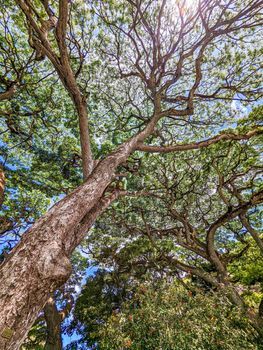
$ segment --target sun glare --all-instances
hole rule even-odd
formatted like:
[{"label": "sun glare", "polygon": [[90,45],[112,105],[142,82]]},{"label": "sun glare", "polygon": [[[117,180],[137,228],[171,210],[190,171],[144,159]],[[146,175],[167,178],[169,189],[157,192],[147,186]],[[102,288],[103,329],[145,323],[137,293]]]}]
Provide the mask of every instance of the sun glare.
[{"label": "sun glare", "polygon": [[197,0],[168,0],[167,2],[167,6],[169,6],[172,10],[172,7],[175,11],[179,11],[179,13],[183,16],[194,10],[197,6],[199,1]]}]

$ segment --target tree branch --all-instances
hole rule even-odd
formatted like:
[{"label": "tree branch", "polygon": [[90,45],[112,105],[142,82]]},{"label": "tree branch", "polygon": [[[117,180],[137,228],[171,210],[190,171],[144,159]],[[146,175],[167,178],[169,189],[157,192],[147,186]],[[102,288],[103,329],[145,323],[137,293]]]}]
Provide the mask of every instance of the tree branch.
[{"label": "tree branch", "polygon": [[255,241],[259,248],[262,255],[263,255],[263,242],[258,233],[250,224],[247,218],[244,213],[243,213],[239,215],[240,221],[241,221],[243,225],[251,235]]},{"label": "tree branch", "polygon": [[12,85],[4,92],[0,93],[0,101],[6,100],[9,99],[15,94],[16,90],[16,85],[14,84]]},{"label": "tree branch", "polygon": [[59,75],[61,81],[68,92],[74,104],[77,111],[79,121],[80,137],[82,160],[83,176],[85,180],[89,176],[93,169],[93,159],[91,150],[88,121],[87,104],[86,97],[81,92],[70,64],[66,41],[66,32],[68,17],[68,0],[60,0],[59,5],[59,17],[56,29],[56,39],[59,50],[60,58],[52,49],[46,33],[45,33],[34,19],[31,13],[33,10],[36,13],[28,1],[27,4],[20,0],[16,0],[26,17],[29,26],[38,38],[38,45],[51,62]]},{"label": "tree branch", "polygon": [[226,269],[224,265],[220,259],[215,249],[215,242],[214,240],[217,229],[223,225],[227,222],[233,219],[243,213],[250,208],[262,202],[263,200],[263,191],[259,191],[252,196],[250,200],[232,209],[230,209],[211,225],[207,233],[206,241],[207,243],[207,249],[209,256],[214,264],[222,280],[224,280],[227,274]]},{"label": "tree branch", "polygon": [[136,149],[144,152],[157,153],[162,153],[177,152],[196,149],[204,148],[219,142],[223,140],[242,140],[249,139],[252,137],[263,133],[263,128],[259,127],[244,134],[224,133],[202,141],[189,143],[190,144],[177,144],[169,146],[156,146],[139,144]]}]

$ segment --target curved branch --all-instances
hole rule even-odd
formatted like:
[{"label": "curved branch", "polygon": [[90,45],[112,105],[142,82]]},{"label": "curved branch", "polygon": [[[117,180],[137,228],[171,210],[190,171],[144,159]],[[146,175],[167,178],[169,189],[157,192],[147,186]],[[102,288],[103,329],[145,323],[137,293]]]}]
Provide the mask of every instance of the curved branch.
[{"label": "curved branch", "polygon": [[202,141],[189,143],[190,144],[177,144],[169,146],[156,146],[139,144],[136,149],[144,152],[157,153],[162,153],[177,152],[196,149],[204,148],[219,142],[223,140],[244,140],[249,139],[252,137],[263,133],[263,128],[259,127],[248,132],[244,134],[224,133]]},{"label": "curved branch", "polygon": [[188,273],[195,275],[199,277],[203,280],[215,287],[217,287],[219,286],[219,282],[212,276],[208,273],[206,272],[202,269],[198,267],[191,266],[182,262],[171,256],[166,256],[165,259],[169,261],[173,265],[180,270],[185,272]]},{"label": "curved branch", "polygon": [[218,256],[215,249],[215,244],[214,240],[217,229],[223,225],[227,222],[233,219],[241,214],[245,211],[254,206],[262,202],[263,200],[263,190],[256,193],[252,196],[250,200],[234,208],[229,210],[211,225],[207,233],[207,239],[206,237],[207,245],[207,249],[209,256],[213,262],[218,272],[220,277],[224,280],[227,274],[226,268],[223,263]]},{"label": "curved branch", "polygon": [[66,32],[68,17],[68,0],[59,0],[59,16],[55,35],[60,55],[59,57],[52,48],[47,36],[36,21],[34,19],[31,13],[32,9],[31,5],[25,3],[21,0],[16,0],[27,19],[28,25],[35,33],[38,39],[38,45],[51,62],[59,75],[60,79],[71,98],[77,111],[79,124],[82,159],[83,176],[85,180],[89,176],[93,169],[94,165],[90,141],[87,106],[86,98],[82,93],[77,83],[76,78],[72,69],[69,58],[66,42]]},{"label": "curved branch", "polygon": [[263,254],[263,242],[258,233],[250,224],[247,218],[244,213],[243,213],[239,215],[240,221],[241,221],[243,225],[251,235],[253,239],[254,239],[260,250],[261,254]]}]

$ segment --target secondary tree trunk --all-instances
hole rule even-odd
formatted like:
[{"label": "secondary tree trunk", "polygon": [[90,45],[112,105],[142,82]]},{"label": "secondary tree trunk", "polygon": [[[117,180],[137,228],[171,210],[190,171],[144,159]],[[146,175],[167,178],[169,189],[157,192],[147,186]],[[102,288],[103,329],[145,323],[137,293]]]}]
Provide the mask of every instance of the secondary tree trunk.
[{"label": "secondary tree trunk", "polygon": [[143,131],[125,143],[98,164],[86,181],[74,191],[54,206],[24,234],[20,242],[13,250],[0,271],[0,350],[14,350],[19,349],[30,328],[49,298],[51,293],[65,283],[71,272],[70,255],[83,238],[84,230],[90,226],[91,220],[95,220],[105,205],[103,195],[106,188],[113,179],[115,170],[118,165],[125,162],[130,153],[134,150],[138,142],[140,142],[152,132],[158,119],[156,114]]},{"label": "secondary tree trunk", "polygon": [[4,200],[4,196],[5,180],[5,176],[3,167],[0,164],[0,209]]},{"label": "secondary tree trunk", "polygon": [[46,321],[47,327],[47,336],[45,345],[44,349],[47,350],[62,350],[63,348],[62,343],[61,330],[61,326],[62,318],[58,310],[57,309],[56,304],[54,298],[50,297],[47,302],[44,308],[44,316]]}]

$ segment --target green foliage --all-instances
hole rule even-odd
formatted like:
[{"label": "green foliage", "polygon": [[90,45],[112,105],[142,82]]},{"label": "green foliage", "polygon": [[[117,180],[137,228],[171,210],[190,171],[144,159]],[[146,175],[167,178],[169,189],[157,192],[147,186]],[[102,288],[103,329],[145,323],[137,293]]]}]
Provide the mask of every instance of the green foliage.
[{"label": "green foliage", "polygon": [[152,287],[149,285],[143,285],[137,290],[132,303],[128,302],[118,314],[112,315],[106,324],[101,327],[99,345],[99,349],[111,350],[116,349],[133,349],[140,350],[144,349],[181,350],[195,349],[210,350],[228,350],[259,349],[255,341],[253,331],[241,314],[223,297],[217,293],[213,294],[193,293],[174,285],[165,285],[160,288]]},{"label": "green foliage", "polygon": [[263,285],[263,261],[262,256],[257,246],[251,237],[249,240],[250,246],[246,253],[237,261],[230,265],[230,270],[233,275],[237,280],[243,284],[248,285],[253,285],[259,283]]},{"label": "green foliage", "polygon": [[249,113],[250,114],[246,117],[244,117],[238,121],[238,125],[242,126],[243,128],[243,130],[248,130],[248,127],[255,126],[260,126],[260,124],[262,128],[263,105],[261,105],[256,107]]},{"label": "green foliage", "polygon": [[96,344],[98,337],[98,332],[101,326],[110,316],[113,312],[119,308],[123,301],[127,299],[129,294],[129,287],[127,283],[127,276],[119,276],[115,273],[111,274],[105,271],[101,270],[96,272],[95,276],[88,278],[86,286],[82,289],[81,293],[76,302],[74,310],[74,319],[67,331],[70,335],[72,331],[77,330],[82,336],[81,342],[89,345],[90,346]]},{"label": "green foliage", "polygon": [[[111,315],[107,307],[107,314],[101,314],[97,305],[101,305],[100,296],[97,291],[98,304],[90,303],[90,299],[86,299],[87,310],[95,309],[99,312],[102,319],[97,319],[96,330],[86,334],[88,339],[82,339],[83,343],[90,344],[94,338],[97,349],[114,350],[130,349],[143,350],[152,349],[171,350],[186,350],[191,349],[214,350],[230,350],[261,349],[257,343],[254,331],[242,314],[223,296],[219,293],[204,293],[199,290],[190,291],[174,283],[163,283],[153,286],[148,282],[139,285],[133,295],[120,306],[112,310]],[[88,313],[81,319],[85,327],[87,321]]]},{"label": "green foliage", "polygon": [[[233,277],[235,281],[243,286],[248,286],[243,291],[243,295],[248,305],[257,309],[258,309],[261,302],[263,298],[263,262],[262,255],[255,242],[251,237],[247,241],[249,247],[245,253],[239,259],[235,261],[229,266],[229,270]],[[235,248],[238,249],[238,243]]]}]

